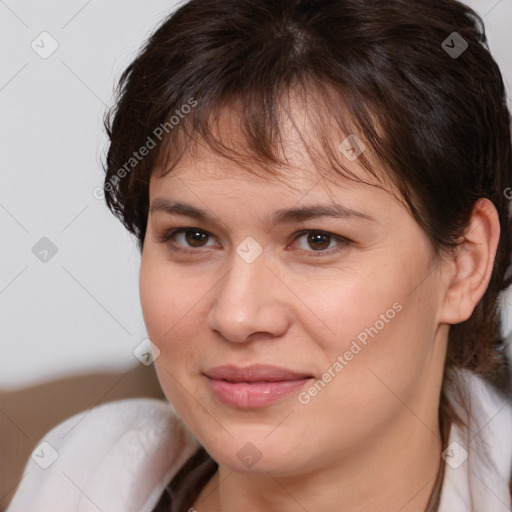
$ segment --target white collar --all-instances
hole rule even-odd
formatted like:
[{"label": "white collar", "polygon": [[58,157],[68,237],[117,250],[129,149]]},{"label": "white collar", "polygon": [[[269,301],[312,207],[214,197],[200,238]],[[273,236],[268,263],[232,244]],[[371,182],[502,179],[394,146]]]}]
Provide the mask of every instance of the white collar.
[{"label": "white collar", "polygon": [[485,381],[468,371],[453,372],[455,385],[461,390],[464,401],[469,405],[469,416],[465,413],[453,389],[448,396],[469,428],[463,428],[453,425],[450,434],[447,448],[443,452],[443,457],[446,463],[440,501],[439,512],[511,512],[511,501],[509,482],[512,472],[512,408],[509,400],[504,399]]}]

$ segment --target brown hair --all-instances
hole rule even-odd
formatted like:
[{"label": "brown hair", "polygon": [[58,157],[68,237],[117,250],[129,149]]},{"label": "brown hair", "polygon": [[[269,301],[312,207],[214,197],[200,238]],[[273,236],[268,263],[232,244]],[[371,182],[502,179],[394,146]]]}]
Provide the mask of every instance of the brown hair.
[{"label": "brown hair", "polygon": [[[503,392],[510,388],[509,369],[504,351],[498,307],[498,294],[511,284],[512,231],[508,202],[504,192],[512,183],[512,165],[510,119],[502,76],[487,48],[483,21],[469,8],[455,0],[280,0],[192,0],[178,9],[161,24],[120,78],[117,103],[105,120],[110,143],[106,160],[105,194],[108,206],[143,245],[148,214],[150,175],[159,164],[169,173],[193,141],[207,143],[212,149],[243,164],[254,162],[269,173],[278,173],[283,110],[289,93],[296,92],[310,116],[314,137],[322,149],[311,152],[326,175],[354,178],[344,165],[343,159],[332,139],[334,127],[345,134],[356,133],[391,178],[437,254],[456,245],[468,223],[475,202],[482,197],[491,200],[498,211],[501,235],[489,287],[468,320],[450,327],[445,382],[451,368],[465,368],[481,375]],[[242,152],[216,137],[215,121],[238,100],[240,132],[245,140]],[[439,415],[457,420],[442,390]],[[363,152],[360,160],[372,174],[377,175]],[[457,42],[460,55],[450,52]]]}]

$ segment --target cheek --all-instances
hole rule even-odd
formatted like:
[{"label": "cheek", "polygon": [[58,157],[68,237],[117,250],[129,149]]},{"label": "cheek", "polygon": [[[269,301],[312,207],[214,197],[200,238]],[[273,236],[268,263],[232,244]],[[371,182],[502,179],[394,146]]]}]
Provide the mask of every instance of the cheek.
[{"label": "cheek", "polygon": [[433,275],[426,279],[429,264],[425,257],[414,257],[415,266],[395,260],[388,261],[372,268],[352,279],[334,279],[309,287],[309,295],[304,288],[301,292],[308,300],[308,305],[311,311],[307,317],[313,319],[302,324],[310,339],[315,341],[324,354],[322,358],[328,380],[332,374],[350,376],[349,380],[337,379],[350,389],[368,386],[368,379],[376,380],[370,368],[402,389],[416,372],[421,372],[425,361],[429,359],[436,330],[436,308],[438,292]]},{"label": "cheek", "polygon": [[139,278],[139,287],[140,299],[144,320],[149,339],[160,349],[160,355],[155,361],[155,368],[163,391],[167,398],[173,405],[182,417],[188,417],[187,395],[183,396],[182,385],[186,383],[187,389],[195,395],[197,394],[190,386],[189,375],[197,371],[194,365],[198,363],[193,356],[194,347],[192,341],[193,331],[192,326],[194,322],[192,317],[196,310],[193,308],[195,295],[189,286],[185,285],[184,280],[179,278],[179,272],[175,271],[171,272],[168,266],[152,259],[149,255],[143,255]]},{"label": "cheek", "polygon": [[393,280],[390,275],[374,275],[369,272],[354,279],[334,279],[309,286],[307,295],[304,288],[296,294],[303,297],[309,311],[305,310],[306,316],[301,315],[303,328],[308,331],[308,337],[321,343],[323,349],[331,358],[350,350],[355,340],[363,347],[376,342],[391,325],[400,321],[407,284],[396,276]]},{"label": "cheek", "polygon": [[[435,339],[436,331],[436,311],[435,296],[424,289],[417,294],[408,294],[395,288],[396,293],[387,294],[382,301],[381,298],[360,303],[364,305],[364,318],[360,315],[356,321],[351,321],[345,325],[340,321],[338,325],[342,335],[336,346],[330,345],[329,357],[331,373],[335,374],[334,383],[325,395],[326,401],[342,405],[363,422],[366,415],[391,419],[394,410],[402,408],[401,401],[412,404],[422,391],[417,384],[425,381],[430,371],[430,363],[437,358]],[[330,375],[323,374],[329,379]]]},{"label": "cheek", "polygon": [[139,281],[139,289],[141,305],[145,323],[150,339],[154,342],[158,343],[166,329],[170,329],[175,303],[173,297],[176,293],[176,289],[172,290],[167,287],[165,282],[160,279],[155,267],[143,259],[141,266]]},{"label": "cheek", "polygon": [[170,272],[168,267],[156,261],[149,255],[143,254],[139,278],[139,289],[141,306],[146,327],[149,337],[160,349],[164,350],[167,340],[175,338],[173,334],[179,322],[191,308],[189,304],[193,298],[190,288],[185,285],[184,280],[179,278],[177,271]]},{"label": "cheek", "polygon": [[[383,424],[392,422],[396,416],[407,412],[403,404],[415,404],[426,388],[422,385],[426,380],[429,371],[427,362],[432,359],[434,329],[433,324],[434,309],[427,304],[409,297],[387,305],[394,295],[383,301],[377,300],[371,304],[363,302],[365,314],[347,323],[340,320],[337,325],[337,337],[331,336],[322,338],[324,352],[326,356],[323,373],[311,388],[306,388],[298,398],[299,402],[312,417],[325,419],[325,425],[319,428],[326,437],[335,431],[342,444],[342,439],[351,438],[356,439],[363,431],[368,435],[372,432],[376,433]],[[351,422],[346,422],[349,413]]]},{"label": "cheek", "polygon": [[160,349],[160,356],[155,360],[155,365],[161,379],[167,381],[169,377],[163,369],[181,381],[196,373],[200,366],[202,353],[198,345],[201,341],[198,337],[199,330],[203,329],[209,306],[207,294],[213,285],[205,274],[201,273],[185,276],[182,271],[148,250],[143,256],[140,269],[139,282],[140,301],[148,337]]}]

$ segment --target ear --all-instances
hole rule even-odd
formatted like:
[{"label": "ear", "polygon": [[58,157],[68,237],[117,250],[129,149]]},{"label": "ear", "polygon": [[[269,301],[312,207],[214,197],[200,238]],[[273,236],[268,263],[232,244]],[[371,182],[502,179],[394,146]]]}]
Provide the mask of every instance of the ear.
[{"label": "ear", "polygon": [[456,324],[468,319],[487,288],[491,277],[500,234],[499,218],[496,209],[491,201],[487,199],[479,199],[474,206],[471,218],[459,245],[452,251],[449,257],[449,265],[450,270],[447,274],[447,286],[440,318],[440,323]]}]

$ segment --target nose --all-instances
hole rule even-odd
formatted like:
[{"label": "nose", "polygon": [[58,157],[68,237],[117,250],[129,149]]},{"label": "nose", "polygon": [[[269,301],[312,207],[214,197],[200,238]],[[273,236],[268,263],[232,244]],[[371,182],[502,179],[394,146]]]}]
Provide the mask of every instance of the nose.
[{"label": "nose", "polygon": [[272,338],[282,336],[290,326],[290,313],[284,301],[284,287],[274,273],[270,270],[263,254],[254,262],[248,263],[237,254],[233,254],[232,265],[230,270],[213,290],[214,296],[213,303],[207,317],[207,326],[230,342],[247,342],[260,337]]}]

